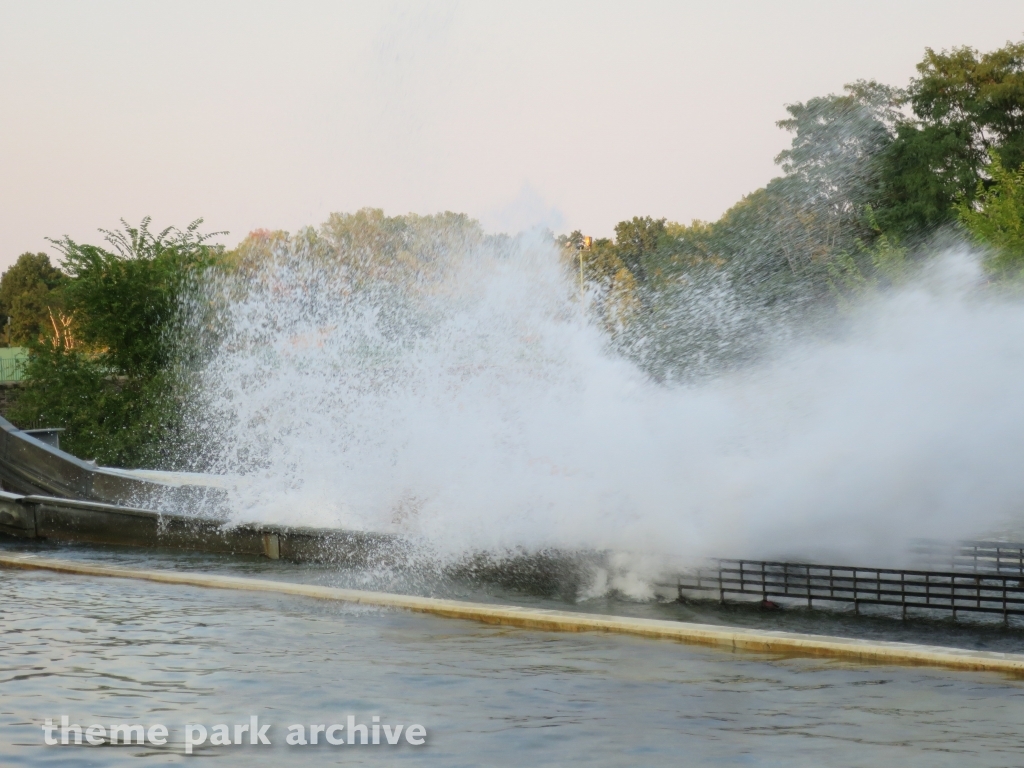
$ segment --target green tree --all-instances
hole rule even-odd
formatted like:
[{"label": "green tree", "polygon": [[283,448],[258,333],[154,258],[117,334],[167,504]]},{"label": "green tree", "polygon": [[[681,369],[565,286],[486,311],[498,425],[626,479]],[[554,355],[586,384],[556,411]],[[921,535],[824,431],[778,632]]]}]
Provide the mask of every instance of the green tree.
[{"label": "green tree", "polygon": [[557,243],[562,249],[562,256],[573,284],[578,283],[580,272],[580,258],[583,263],[583,277],[587,290],[593,301],[592,308],[607,330],[614,335],[620,335],[623,329],[634,319],[640,306],[636,279],[620,258],[619,249],[611,240],[604,238],[595,239],[588,248],[584,246],[584,238],[581,231],[577,230],[566,236],[559,237]]},{"label": "green tree", "polygon": [[65,275],[50,263],[49,255],[43,253],[24,253],[0,278],[0,324],[10,317],[7,340],[11,346],[23,346],[54,334],[52,311],[59,311],[60,299],[59,287],[65,282]]},{"label": "green tree", "polygon": [[455,263],[489,240],[477,222],[465,215],[448,212],[429,216],[409,215],[389,217],[380,209],[365,208],[353,213],[332,213],[320,228],[305,227],[293,234],[260,230],[253,231],[233,250],[225,254],[224,261],[229,268],[254,277],[264,274],[277,258],[291,259],[300,254],[305,265],[334,271],[339,283],[351,289],[384,284],[405,290],[428,287],[449,271]]},{"label": "green tree", "polygon": [[69,278],[62,290],[65,312],[73,319],[67,333],[32,343],[26,369],[27,385],[12,414],[14,421],[66,428],[64,443],[72,453],[116,466],[166,466],[174,462],[174,434],[181,425],[180,390],[182,380],[173,364],[179,347],[175,332],[180,303],[199,273],[216,263],[220,251],[206,242],[212,235],[198,234],[199,219],[183,231],[172,227],[152,234],[147,217],[139,227],[114,231],[102,230],[106,246],[80,244],[67,237],[54,242],[62,253]]},{"label": "green tree", "polygon": [[883,229],[905,234],[920,234],[955,220],[958,200],[972,200],[981,181],[986,181],[990,152],[994,151],[1006,167],[1017,168],[1024,160],[1024,42],[1008,44],[1002,48],[982,55],[968,46],[940,52],[928,48],[922,62],[917,65],[919,76],[911,81],[904,102],[912,108],[914,117],[898,123],[895,139],[886,151],[882,171],[882,187],[878,217]]},{"label": "green tree", "polygon": [[634,217],[630,220],[619,222],[615,228],[615,244],[618,257],[639,284],[643,284],[647,278],[647,261],[656,255],[666,236],[666,220],[647,217]]},{"label": "green tree", "polygon": [[855,215],[859,206],[869,199],[877,183],[878,155],[890,143],[900,116],[898,110],[902,94],[899,90],[873,81],[858,81],[844,87],[844,95],[833,94],[785,106],[791,117],[777,122],[778,127],[794,133],[790,148],[780,153],[775,160],[790,177],[798,179],[804,186],[806,203],[824,205],[835,218]]},{"label": "green tree", "polygon": [[976,240],[990,248],[992,253],[986,264],[996,274],[1005,277],[1024,277],[1024,163],[1016,171],[1005,168],[998,155],[992,150],[988,173],[992,179],[990,183],[979,182],[973,202],[963,199],[958,202],[957,210],[960,221]]},{"label": "green tree", "polygon": [[909,258],[908,249],[894,236],[882,230],[871,207],[867,206],[865,210],[865,218],[873,231],[873,241],[869,244],[858,238],[854,252],[841,252],[828,264],[829,284],[835,294],[843,301],[851,295],[882,286],[894,286],[904,282],[911,273],[912,262]]},{"label": "green tree", "polygon": [[179,299],[197,271],[214,263],[216,251],[204,242],[214,235],[201,235],[196,232],[202,220],[195,221],[182,231],[172,227],[155,234],[150,232],[148,216],[137,229],[124,223],[123,231],[101,230],[108,247],[80,244],[67,237],[53,242],[63,255],[65,268],[70,278],[64,290],[64,299],[68,311],[73,313],[75,339],[83,348],[99,355],[106,366],[128,376],[147,375],[168,366],[172,349],[165,334],[178,313]]}]

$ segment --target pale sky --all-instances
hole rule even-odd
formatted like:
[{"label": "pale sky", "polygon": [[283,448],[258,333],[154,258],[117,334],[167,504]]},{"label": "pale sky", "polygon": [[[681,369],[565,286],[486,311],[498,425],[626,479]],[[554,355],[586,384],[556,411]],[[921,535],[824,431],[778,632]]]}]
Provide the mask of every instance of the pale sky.
[{"label": "pale sky", "polygon": [[678,221],[713,218],[778,173],[772,158],[788,144],[787,134],[774,126],[786,104],[833,92],[861,77],[904,86],[925,49],[969,45],[987,51],[1024,36],[1024,1],[894,2],[515,2],[360,3],[354,2],[57,2],[0,0],[0,268],[24,251],[48,250],[47,235],[97,242],[96,229],[151,215],[157,227],[205,217],[207,230],[230,230],[221,241],[232,246],[254,228],[291,229],[322,222],[330,212],[381,206],[388,214],[462,211],[481,219],[490,231],[512,231],[539,224],[606,237],[620,219],[643,214]]}]

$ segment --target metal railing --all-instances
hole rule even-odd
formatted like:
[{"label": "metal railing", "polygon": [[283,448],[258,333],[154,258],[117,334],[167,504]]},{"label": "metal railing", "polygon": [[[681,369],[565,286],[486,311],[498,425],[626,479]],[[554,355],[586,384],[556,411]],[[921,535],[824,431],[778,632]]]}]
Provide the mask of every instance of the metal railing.
[{"label": "metal railing", "polygon": [[20,358],[2,357],[0,360],[0,383],[22,381],[24,377],[24,368],[25,358]]},{"label": "metal railing", "polygon": [[1024,574],[1024,545],[1019,543],[988,541],[964,541],[953,545],[941,542],[922,540],[915,543],[911,549],[918,563],[925,569],[939,568],[957,571],[1006,573],[1011,574]]},{"label": "metal railing", "polygon": [[755,595],[766,601],[772,598],[806,601],[809,608],[814,607],[814,601],[851,604],[859,614],[861,605],[877,605],[901,608],[904,619],[909,609],[950,611],[955,621],[959,612],[999,614],[1007,624],[1011,615],[1024,615],[1024,575],[1019,570],[1011,574],[979,569],[972,572],[961,570],[908,570],[746,560],[719,560],[715,568],[704,569],[677,577],[678,598],[685,599],[687,592],[713,592],[723,604],[727,595]]}]

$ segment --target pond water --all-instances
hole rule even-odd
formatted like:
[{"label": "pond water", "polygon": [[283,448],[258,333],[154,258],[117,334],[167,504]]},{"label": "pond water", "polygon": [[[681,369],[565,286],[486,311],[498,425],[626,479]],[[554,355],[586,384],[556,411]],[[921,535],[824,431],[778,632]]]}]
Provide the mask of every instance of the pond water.
[{"label": "pond water", "polygon": [[[0,761],[5,765],[110,765],[214,760],[217,765],[545,765],[990,766],[1018,765],[1024,748],[1024,682],[996,675],[742,654],[620,636],[543,633],[299,598],[0,569],[0,732]],[[425,725],[425,745],[286,745],[289,724],[344,723],[349,714],[358,721]],[[65,715],[80,725],[121,723],[166,724],[171,736],[166,746],[45,746],[41,724]],[[270,746],[198,746],[191,757],[184,755],[184,724],[246,723],[252,714],[269,727]],[[60,555],[161,567],[210,567],[213,560],[78,549]],[[290,567],[275,575],[325,581],[328,571]],[[221,569],[266,574],[266,565],[221,559]]]}]

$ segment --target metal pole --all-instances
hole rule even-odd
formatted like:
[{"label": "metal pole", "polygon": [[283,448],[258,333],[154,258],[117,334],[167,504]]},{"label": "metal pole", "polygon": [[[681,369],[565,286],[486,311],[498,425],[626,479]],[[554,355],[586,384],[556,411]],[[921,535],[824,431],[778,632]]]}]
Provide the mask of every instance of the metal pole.
[{"label": "metal pole", "polygon": [[900,579],[901,583],[901,592],[902,614],[902,619],[906,621],[907,615],[907,597],[905,585],[905,574],[901,573]]},{"label": "metal pole", "polygon": [[807,566],[806,570],[807,576],[807,591],[808,609],[813,609],[812,600],[813,598],[811,590],[811,581],[810,566]]},{"label": "metal pole", "polygon": [[952,610],[952,616],[954,624],[957,620],[957,615],[955,599],[955,575],[952,575],[950,583],[950,598]]},{"label": "metal pole", "polygon": [[581,300],[582,303],[585,295],[584,276],[584,271],[583,250],[582,246],[579,250],[580,272]]},{"label": "metal pole", "polygon": [[857,580],[857,570],[853,569],[852,581],[853,593],[855,609],[855,613],[859,615],[858,585]]}]

